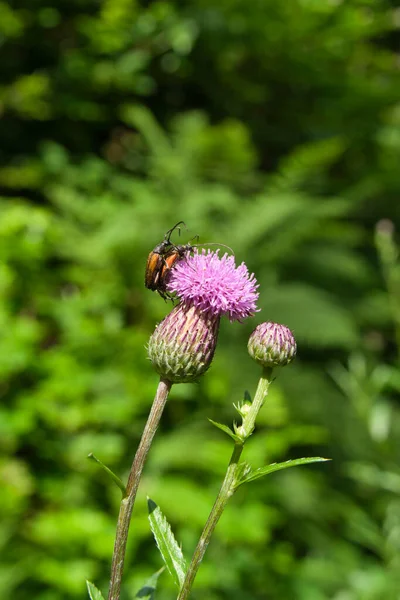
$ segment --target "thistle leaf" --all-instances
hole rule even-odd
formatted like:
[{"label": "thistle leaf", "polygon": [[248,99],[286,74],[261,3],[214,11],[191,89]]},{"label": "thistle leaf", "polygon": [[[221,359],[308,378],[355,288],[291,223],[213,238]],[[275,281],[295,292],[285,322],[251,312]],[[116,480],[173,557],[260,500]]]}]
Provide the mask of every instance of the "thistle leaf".
[{"label": "thistle leaf", "polygon": [[237,441],[241,441],[241,438],[237,435],[227,426],[223,424],[216,422],[211,419],[208,419],[212,424],[224,432],[232,438],[235,442]]},{"label": "thistle leaf", "polygon": [[158,579],[161,574],[165,569],[163,566],[159,571],[155,572],[145,583],[136,594],[135,598],[139,598],[143,600],[155,600],[155,592],[157,587]]},{"label": "thistle leaf", "polygon": [[104,600],[102,593],[98,590],[94,584],[88,581],[86,581],[88,592],[91,600]]},{"label": "thistle leaf", "polygon": [[242,477],[238,482],[237,487],[243,484],[248,482],[253,481],[276,471],[293,467],[312,463],[316,462],[320,462],[329,461],[330,459],[319,457],[306,457],[308,458],[303,458],[291,460],[284,462],[271,464],[252,471]]},{"label": "thistle leaf", "polygon": [[162,557],[167,568],[179,588],[183,583],[186,572],[186,564],[181,550],[173,534],[170,526],[165,517],[155,502],[148,498],[149,519],[151,528]]},{"label": "thistle leaf", "polygon": [[122,493],[122,494],[123,499],[126,495],[126,488],[119,477],[100,460],[92,453],[89,453],[88,458],[96,462],[107,474],[111,479],[120,489]]}]

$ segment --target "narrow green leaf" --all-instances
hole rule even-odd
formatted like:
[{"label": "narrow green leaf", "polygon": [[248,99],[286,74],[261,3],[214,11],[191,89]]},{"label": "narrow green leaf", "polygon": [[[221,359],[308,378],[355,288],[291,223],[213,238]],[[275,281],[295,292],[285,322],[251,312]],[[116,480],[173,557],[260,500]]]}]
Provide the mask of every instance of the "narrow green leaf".
[{"label": "narrow green leaf", "polygon": [[246,476],[252,472],[251,466],[246,462],[240,462],[238,466],[237,474],[237,478],[241,483],[243,479],[244,480]]},{"label": "narrow green leaf", "polygon": [[157,587],[159,575],[166,569],[163,567],[151,576],[136,594],[135,598],[139,598],[143,600],[155,600],[155,592]]},{"label": "narrow green leaf", "polygon": [[88,581],[86,581],[87,586],[89,595],[91,599],[92,600],[104,600],[104,599],[100,591],[101,590],[98,590],[94,584]]},{"label": "narrow green leaf", "polygon": [[329,461],[330,459],[319,457],[306,457],[308,458],[303,458],[291,460],[284,462],[271,464],[252,471],[246,475],[238,482],[237,487],[242,484],[255,480],[271,473],[277,471],[288,468],[312,463],[317,462]]},{"label": "narrow green leaf", "polygon": [[216,422],[211,419],[208,419],[212,424],[224,432],[232,438],[235,442],[237,441],[241,441],[241,438],[233,432],[230,428],[223,424]]},{"label": "narrow green leaf", "polygon": [[103,469],[116,485],[120,488],[122,493],[122,497],[125,498],[127,491],[126,493],[126,488],[120,478],[103,463],[92,453],[91,452],[88,456],[89,459],[93,460]]},{"label": "narrow green leaf", "polygon": [[181,549],[176,541],[169,524],[159,508],[154,501],[148,498],[148,505],[150,525],[158,547],[168,570],[179,588],[182,586],[185,577],[186,569],[186,564]]}]

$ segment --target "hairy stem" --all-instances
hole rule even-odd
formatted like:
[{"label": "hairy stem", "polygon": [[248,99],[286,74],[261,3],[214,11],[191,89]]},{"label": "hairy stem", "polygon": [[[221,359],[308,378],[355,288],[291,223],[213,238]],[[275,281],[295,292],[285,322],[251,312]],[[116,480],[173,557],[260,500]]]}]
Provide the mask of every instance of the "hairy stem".
[{"label": "hairy stem", "polygon": [[108,600],[119,600],[120,596],[121,582],[123,573],[127,541],[131,517],[143,467],[153,439],[159,424],[160,420],[172,383],[168,380],[161,378],[160,379],[155,398],[136,453],[132,465],[126,489],[126,496],[122,499],[118,519],[114,549],[112,561],[110,585],[108,597]]},{"label": "hairy stem", "polygon": [[190,564],[188,568],[184,582],[176,600],[186,600],[189,596],[192,586],[214,530],[229,499],[233,494],[236,489],[240,479],[241,467],[239,461],[244,448],[245,442],[252,433],[255,426],[255,421],[259,411],[264,403],[272,377],[272,369],[265,369],[259,381],[256,393],[249,412],[244,418],[242,427],[243,437],[241,441],[236,441],[224,480],[195,550]]}]

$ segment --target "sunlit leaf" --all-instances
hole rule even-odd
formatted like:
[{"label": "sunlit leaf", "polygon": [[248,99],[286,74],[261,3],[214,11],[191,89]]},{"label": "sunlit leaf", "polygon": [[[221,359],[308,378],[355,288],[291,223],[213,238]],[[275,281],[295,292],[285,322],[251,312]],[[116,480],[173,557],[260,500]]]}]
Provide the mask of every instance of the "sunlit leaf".
[{"label": "sunlit leaf", "polygon": [[221,430],[231,437],[234,441],[239,441],[241,438],[234,433],[230,428],[223,424],[216,422],[211,419],[208,419],[213,425]]},{"label": "sunlit leaf", "polygon": [[100,591],[101,590],[98,590],[94,584],[88,581],[86,581],[87,586],[89,594],[91,600],[104,600],[104,599]]},{"label": "sunlit leaf", "polygon": [[181,587],[185,577],[186,569],[186,564],[181,550],[173,534],[170,526],[165,517],[155,502],[148,498],[148,508],[150,525],[158,547],[167,568],[178,587]]},{"label": "sunlit leaf", "polygon": [[303,458],[291,460],[284,462],[279,463],[275,463],[262,467],[251,472],[247,474],[239,481],[238,486],[244,483],[250,482],[265,476],[276,471],[277,471],[297,466],[304,465],[312,463],[319,462],[329,461],[330,459],[318,457],[309,457],[307,458]]}]

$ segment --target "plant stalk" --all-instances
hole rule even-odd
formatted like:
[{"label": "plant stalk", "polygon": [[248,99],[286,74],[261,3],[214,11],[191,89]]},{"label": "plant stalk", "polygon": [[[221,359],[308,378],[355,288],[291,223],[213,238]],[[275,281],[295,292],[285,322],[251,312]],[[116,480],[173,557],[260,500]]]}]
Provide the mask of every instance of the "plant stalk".
[{"label": "plant stalk", "polygon": [[126,548],[130,522],[136,496],[144,464],[152,442],[160,421],[172,384],[169,380],[161,378],[160,379],[155,398],[136,453],[131,468],[126,489],[126,494],[121,502],[117,525],[116,535],[112,562],[110,584],[108,600],[119,600],[120,596],[121,584],[124,566]]},{"label": "plant stalk", "polygon": [[256,393],[250,409],[246,416],[243,419],[243,423],[241,427],[243,434],[242,440],[236,442],[233,451],[224,480],[197,545],[188,568],[184,582],[176,600],[187,600],[202,560],[204,556],[213,533],[218,522],[229,499],[236,490],[240,480],[241,466],[239,462],[246,441],[254,430],[256,417],[258,413],[265,401],[272,378],[272,369],[265,368],[259,381]]}]

